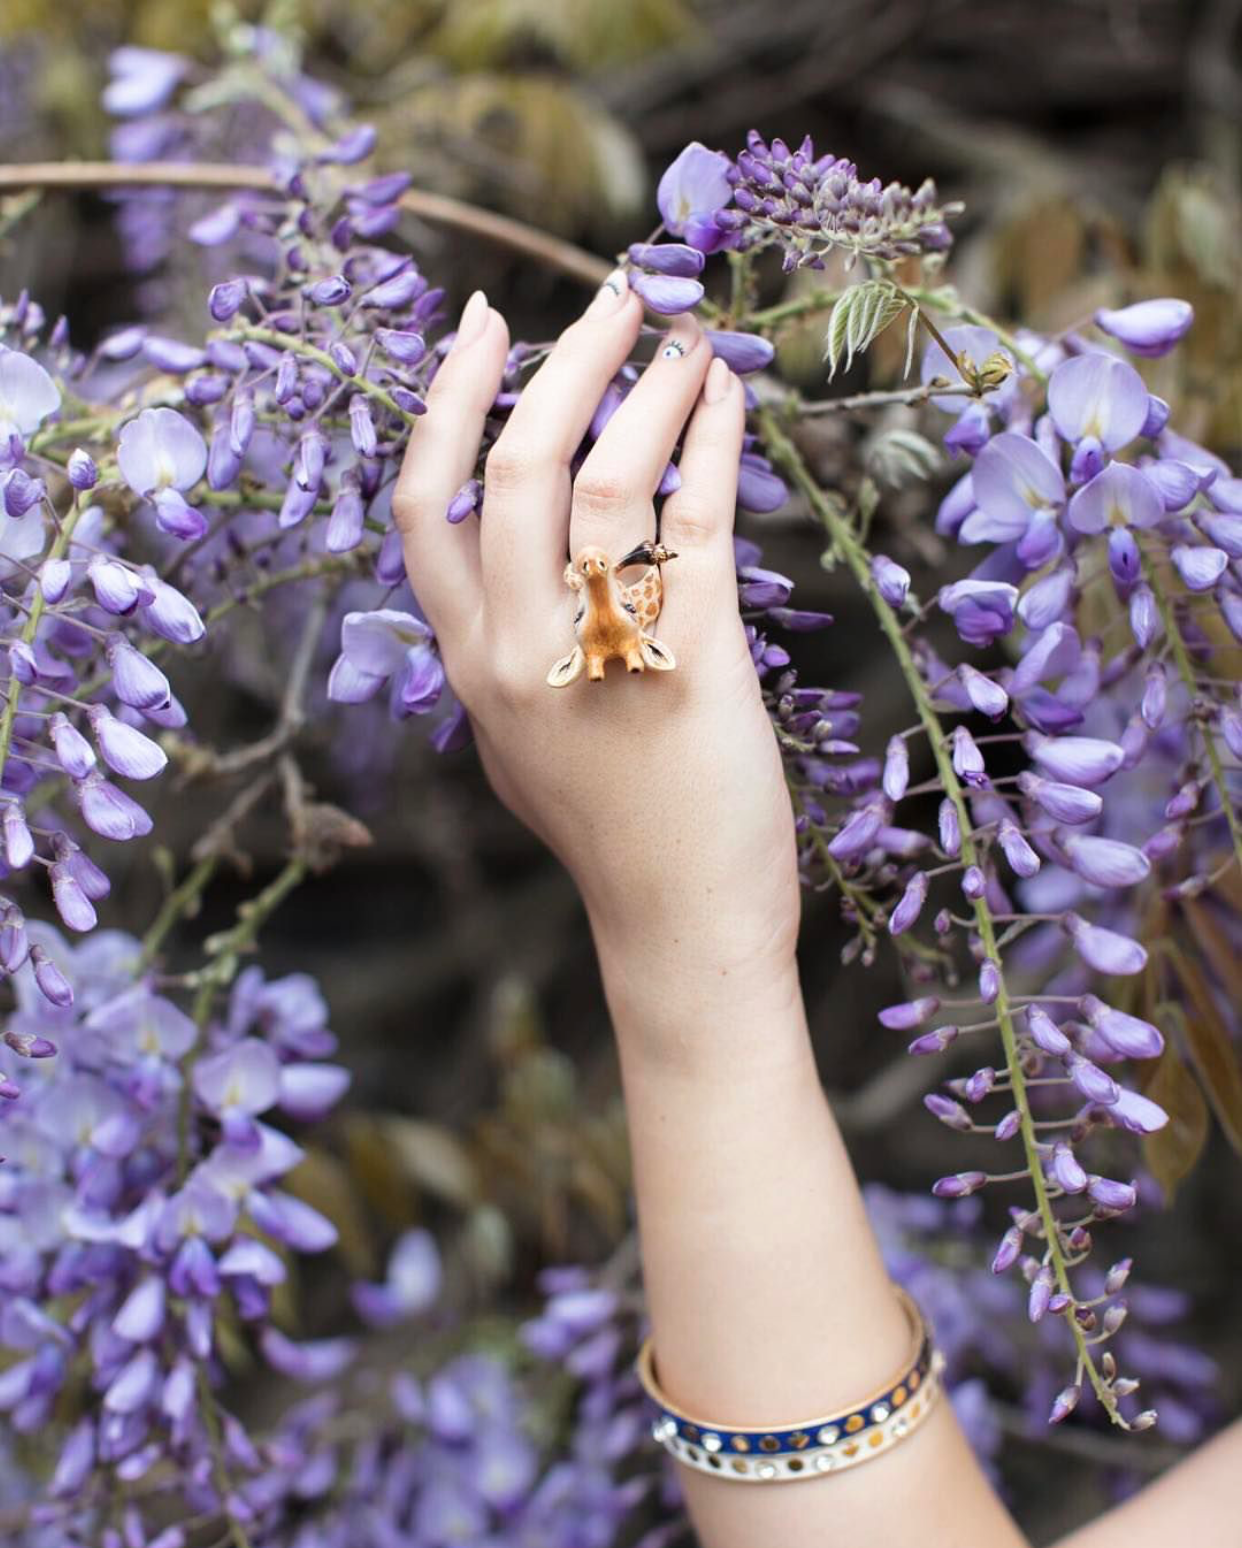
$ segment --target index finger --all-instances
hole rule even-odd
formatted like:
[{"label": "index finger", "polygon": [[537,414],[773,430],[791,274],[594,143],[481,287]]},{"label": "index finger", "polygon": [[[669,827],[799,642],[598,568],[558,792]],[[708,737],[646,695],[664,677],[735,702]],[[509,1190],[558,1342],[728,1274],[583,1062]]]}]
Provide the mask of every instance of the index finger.
[{"label": "index finger", "polygon": [[483,291],[475,291],[463,311],[454,343],[437,371],[427,396],[427,411],[412,429],[393,497],[393,518],[402,535],[406,569],[412,588],[436,631],[450,630],[478,612],[482,596],[477,521],[454,525],[447,521],[448,504],[475,471],[487,415],[502,381],[508,347],[508,331],[503,318],[488,306]]}]

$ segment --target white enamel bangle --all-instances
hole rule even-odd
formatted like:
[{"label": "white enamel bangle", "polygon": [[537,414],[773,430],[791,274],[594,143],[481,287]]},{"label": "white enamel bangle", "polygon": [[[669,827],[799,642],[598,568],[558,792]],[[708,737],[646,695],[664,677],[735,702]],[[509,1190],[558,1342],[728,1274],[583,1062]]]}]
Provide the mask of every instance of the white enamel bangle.
[{"label": "white enamel bangle", "polygon": [[918,1428],[932,1410],[942,1391],[943,1355],[934,1348],[931,1333],[916,1303],[902,1288],[894,1287],[911,1327],[911,1345],[899,1375],[860,1403],[809,1421],[765,1427],[720,1425],[688,1414],[669,1402],[656,1377],[652,1339],[644,1341],[635,1367],[641,1383],[659,1411],[652,1426],[653,1436],[678,1462],[729,1481],[758,1483],[801,1480],[843,1470],[881,1455]]}]

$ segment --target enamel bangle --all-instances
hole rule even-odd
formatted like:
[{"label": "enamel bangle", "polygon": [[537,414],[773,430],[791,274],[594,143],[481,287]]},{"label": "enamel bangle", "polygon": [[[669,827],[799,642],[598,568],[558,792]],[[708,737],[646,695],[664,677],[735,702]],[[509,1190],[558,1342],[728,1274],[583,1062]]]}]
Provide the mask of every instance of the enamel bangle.
[{"label": "enamel bangle", "polygon": [[934,1348],[931,1333],[917,1304],[901,1287],[894,1287],[912,1330],[910,1347],[899,1375],[862,1402],[826,1417],[762,1429],[715,1424],[689,1415],[673,1405],[661,1390],[656,1375],[652,1338],[643,1342],[635,1365],[640,1383],[659,1411],[651,1427],[654,1438],[680,1463],[733,1482],[766,1482],[800,1480],[846,1469],[882,1454],[915,1430],[932,1410],[942,1390],[943,1355]]}]

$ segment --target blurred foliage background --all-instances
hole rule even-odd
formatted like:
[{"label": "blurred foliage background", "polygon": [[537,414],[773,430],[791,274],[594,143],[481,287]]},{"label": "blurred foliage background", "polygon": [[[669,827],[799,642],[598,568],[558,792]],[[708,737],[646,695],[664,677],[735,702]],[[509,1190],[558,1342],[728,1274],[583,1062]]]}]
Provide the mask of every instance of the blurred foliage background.
[{"label": "blurred foliage background", "polygon": [[[967,206],[948,276],[976,306],[1039,328],[1062,329],[1101,305],[1159,293],[1191,299],[1199,319],[1186,345],[1162,367],[1156,390],[1178,402],[1181,428],[1237,462],[1242,435],[1242,0],[834,0],[368,0],[284,0],[264,16],[302,30],[308,73],[337,85],[379,129],[386,164],[412,168],[418,184],[507,212],[606,255],[651,229],[655,178],[689,138],[735,151],[749,126],[852,156],[865,173],[916,183],[927,174]],[[411,731],[398,751],[398,796],[365,812],[377,842],[292,899],[264,938],[269,972],[309,969],[321,979],[356,1078],[352,1100],[300,1182],[339,1223],[348,1270],[372,1273],[393,1230],[420,1219],[449,1234],[463,1296],[502,1293],[520,1303],[541,1263],[606,1258],[628,1228],[624,1131],[609,1031],[584,917],[566,877],[490,797],[472,754],[439,758]],[[0,10],[0,130],[9,162],[104,155],[109,125],[98,103],[109,49],[132,41],[209,59],[219,11],[206,0],[4,0]],[[895,996],[891,962],[843,969],[836,901],[808,898],[803,974],[822,1067],[862,1177],[917,1191],[955,1160],[954,1141],[920,1109],[925,1077],[874,1024],[874,1009]],[[1238,1282],[1237,1161],[1194,1113],[1188,1158],[1204,1152],[1167,1215],[1149,1214],[1135,1238],[1145,1277],[1195,1294],[1194,1339],[1222,1361],[1224,1407],[1237,1407],[1242,1341],[1224,1289]],[[48,194],[34,217],[1,232],[5,292],[31,282],[49,313],[68,311],[80,345],[138,310],[107,201]],[[837,628],[796,642],[809,680],[865,691],[874,745],[909,718],[882,653],[847,648],[872,626],[846,584],[821,571],[815,534],[794,503],[747,526],[771,566],[798,579],[798,604],[835,612]],[[402,234],[457,301],[482,284],[522,338],[550,338],[584,300],[576,286],[498,248],[411,222]],[[1063,1484],[1084,1475],[1060,1454],[1086,1445],[1071,1434],[1032,1441],[1013,1417],[1004,1475],[1038,1541],[1103,1503]],[[927,518],[952,473],[946,465],[930,482],[890,493],[879,513],[889,549],[925,583],[931,568],[962,561],[943,553]],[[239,858],[237,881],[212,890],[196,932],[227,924],[239,899],[278,866],[283,836],[275,817]],[[215,711],[220,729],[265,723],[282,687],[272,666],[246,662],[245,687]],[[792,326],[782,342],[784,371],[811,396],[824,391],[820,321]],[[830,482],[857,463],[864,428],[837,417],[820,420],[819,472]],[[885,384],[900,368],[894,341],[833,390]],[[326,799],[346,782],[354,808],[367,781],[327,760],[315,772]],[[133,874],[117,912],[130,918],[157,893],[155,877]],[[186,848],[202,818],[185,798],[177,804]],[[1135,1478],[1161,1458],[1128,1441]],[[334,1286],[319,1298],[330,1323]]]}]

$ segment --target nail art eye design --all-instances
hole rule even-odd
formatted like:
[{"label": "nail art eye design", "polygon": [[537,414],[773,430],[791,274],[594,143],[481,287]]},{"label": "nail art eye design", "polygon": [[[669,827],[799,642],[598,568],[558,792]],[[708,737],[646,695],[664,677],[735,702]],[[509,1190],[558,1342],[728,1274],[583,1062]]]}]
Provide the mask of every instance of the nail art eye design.
[{"label": "nail art eye design", "polygon": [[683,357],[687,354],[686,346],[678,339],[669,339],[661,351],[661,358],[672,359]]}]

